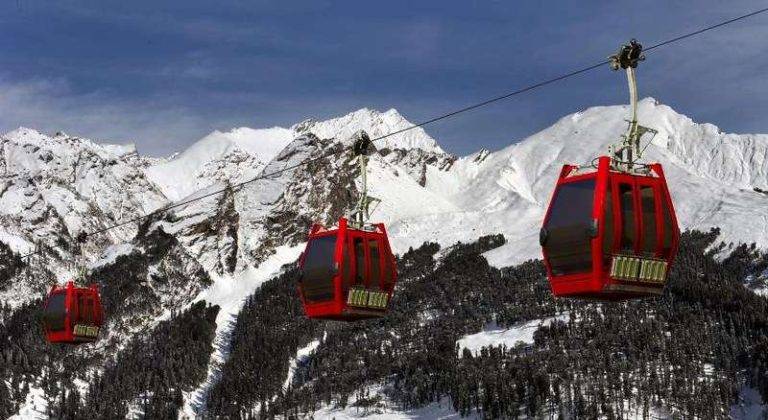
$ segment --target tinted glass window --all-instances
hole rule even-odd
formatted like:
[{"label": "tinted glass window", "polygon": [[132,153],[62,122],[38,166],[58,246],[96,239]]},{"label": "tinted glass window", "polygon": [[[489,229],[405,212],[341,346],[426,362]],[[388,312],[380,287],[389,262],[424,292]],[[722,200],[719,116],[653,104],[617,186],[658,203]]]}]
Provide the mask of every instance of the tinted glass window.
[{"label": "tinted glass window", "polygon": [[590,234],[593,224],[592,210],[593,206],[595,183],[595,179],[590,179],[561,185],[555,194],[549,215],[545,225],[546,237],[544,246],[550,266],[554,275],[560,275],[592,271],[591,238]]},{"label": "tinted glass window", "polygon": [[640,186],[640,195],[642,211],[643,231],[643,252],[650,254],[654,254],[657,246],[657,230],[655,203],[655,198],[654,189],[650,186]]},{"label": "tinted glass window", "polygon": [[546,227],[549,229],[577,224],[587,224],[591,223],[595,184],[595,179],[591,179],[582,181],[574,182],[561,185],[558,189],[553,201]]},{"label": "tinted glass window", "polygon": [[336,236],[324,236],[312,240],[304,262],[304,271],[327,270],[331,269],[334,264],[334,255],[336,243]]},{"label": "tinted glass window", "polygon": [[619,200],[621,208],[622,226],[621,242],[620,249],[624,251],[633,251],[636,239],[635,212],[632,186],[628,184],[619,184]]},{"label": "tinted glass window", "polygon": [[93,299],[89,296],[81,294],[77,298],[78,304],[78,315],[77,319],[74,323],[80,323],[92,325],[94,322],[94,308]]},{"label": "tinted glass window", "polygon": [[303,269],[303,281],[302,288],[306,299],[312,301],[320,301],[331,300],[333,297],[333,281],[335,266],[334,254],[336,243],[336,236],[323,236],[311,240],[309,248],[305,257]]},{"label": "tinted glass window", "polygon": [[382,248],[382,252],[384,255],[384,262],[382,267],[384,286],[384,290],[388,290],[391,288],[392,278],[392,268],[390,256],[389,252],[386,251],[386,248]]},{"label": "tinted glass window", "polygon": [[663,215],[663,241],[662,245],[663,249],[663,256],[667,257],[671,254],[672,241],[674,230],[671,215],[669,208],[666,202],[662,201]]},{"label": "tinted glass window", "polygon": [[348,253],[349,247],[348,243],[347,241],[343,244],[342,259],[343,257],[342,269],[343,289],[347,290],[352,282],[351,263],[352,255]]},{"label": "tinted glass window", "polygon": [[354,244],[356,263],[356,284],[364,284],[365,272],[365,257],[364,244],[363,239],[359,238],[354,238]]},{"label": "tinted glass window", "polygon": [[45,324],[50,331],[62,331],[65,327],[65,320],[66,310],[65,305],[66,293],[57,293],[48,298],[48,302],[43,315]]},{"label": "tinted glass window", "polygon": [[380,288],[380,256],[378,242],[377,240],[369,240],[368,243],[371,261],[371,275],[370,286],[376,288]]},{"label": "tinted glass window", "polygon": [[[603,252],[608,255],[613,254],[613,244],[615,236],[612,189],[609,182],[606,193],[604,204],[604,222],[603,245]],[[611,259],[605,257],[604,261],[606,265],[610,265]]]}]

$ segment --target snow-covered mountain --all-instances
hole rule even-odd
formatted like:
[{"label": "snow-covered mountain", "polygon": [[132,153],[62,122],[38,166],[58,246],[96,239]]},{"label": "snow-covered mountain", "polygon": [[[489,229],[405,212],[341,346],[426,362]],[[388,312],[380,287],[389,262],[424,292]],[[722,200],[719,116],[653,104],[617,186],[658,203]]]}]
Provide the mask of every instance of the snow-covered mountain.
[{"label": "snow-covered mountain", "polygon": [[[335,139],[344,142],[359,130],[366,130],[374,138],[407,128],[413,125],[395,110],[391,109],[383,113],[368,109],[361,109],[339,118],[323,121],[308,119],[289,128],[276,127],[261,129],[242,127],[226,132],[215,131],[197,142],[170,160],[147,168],[147,174],[171,200],[178,200],[216,182],[236,182],[253,178],[294,139],[304,134],[311,133],[321,139]],[[418,149],[439,154],[444,153],[435,140],[430,137],[421,129],[415,129],[380,140],[378,147],[393,149]]]},{"label": "snow-covered mountain", "polygon": [[[34,242],[51,243],[129,219],[183,199],[205,194],[254,177],[264,170],[269,173],[346,145],[351,134],[363,128],[374,138],[412,125],[395,110],[382,112],[364,109],[327,121],[307,120],[288,128],[255,129],[243,127],[226,132],[213,132],[170,160],[140,157],[133,146],[108,145],[59,133],[51,137],[23,127],[1,137],[0,239],[22,254],[34,249]],[[548,128],[502,150],[491,152],[484,150],[458,159],[446,153],[421,127],[383,139],[371,160],[369,178],[371,194],[383,200],[373,217],[388,224],[394,250],[400,253],[429,239],[445,244],[473,240],[485,234],[504,233],[509,243],[487,255],[494,264],[507,265],[539,256],[536,233],[562,163],[587,163],[625,131],[626,106],[594,107],[565,117]],[[314,221],[332,223],[349,209],[359,181],[356,166],[346,153],[335,159],[325,159],[177,209],[158,223],[177,237],[210,273],[225,274],[257,266],[278,246],[300,244],[307,226]],[[768,196],[757,191],[768,190],[768,136],[727,134],[710,124],[699,124],[650,98],[640,102],[640,123],[660,131],[646,151],[646,159],[663,163],[682,227],[704,229],[719,225],[726,241],[768,244],[768,220],[763,212]],[[130,240],[137,226],[129,226],[96,237],[85,245],[88,259],[97,259],[103,248]],[[66,247],[53,245],[66,261]]]},{"label": "snow-covered mountain", "polygon": [[[160,306],[136,305],[111,324],[122,336],[109,336],[116,342],[153,325],[168,314],[201,300],[220,306],[215,334],[217,344],[226,348],[230,318],[239,312],[244,298],[296,257],[312,222],[331,223],[349,211],[360,184],[356,161],[343,151],[353,133],[363,128],[374,138],[412,126],[395,109],[384,112],[364,109],[327,121],[306,120],[291,127],[258,129],[243,127],[226,132],[213,132],[169,160],[139,156],[134,147],[111,145],[58,133],[52,137],[24,127],[0,136],[0,241],[18,253],[28,253],[39,242],[48,248],[43,277],[62,280],[73,271],[73,238],[172,204],[223,189],[228,191],[158,214],[149,220],[94,236],[83,245],[83,253],[92,270],[113,277],[112,271],[140,276],[142,296],[152,296]],[[394,251],[400,254],[429,240],[448,246],[458,241],[471,242],[484,235],[503,233],[508,243],[484,254],[494,266],[508,266],[541,255],[536,234],[562,163],[586,164],[626,131],[627,106],[594,107],[563,117],[552,126],[497,152],[482,150],[460,159],[447,153],[421,127],[377,141],[378,152],[371,157],[368,174],[370,194],[383,200],[372,217],[387,224]],[[768,249],[768,219],[765,213],[768,185],[768,135],[725,134],[712,124],[701,124],[650,98],[640,103],[639,122],[660,131],[646,151],[646,159],[663,163],[681,227],[700,229],[720,227],[724,241],[755,243]],[[18,306],[37,297],[47,280],[32,284],[19,274],[11,279],[0,279],[0,301]],[[339,154],[231,189],[227,187],[334,151]],[[215,374],[210,366],[207,379],[185,398],[188,412],[194,412]],[[164,300],[159,293],[168,287],[169,280],[181,298]],[[164,237],[164,249],[153,250],[149,238]],[[152,261],[135,270],[129,263],[151,257]],[[183,276],[195,277],[194,283],[183,285]]]},{"label": "snow-covered mountain", "polygon": [[293,130],[277,127],[266,129],[255,129],[242,127],[226,132],[216,131],[198,141],[186,150],[168,161],[149,167],[146,172],[150,179],[160,187],[166,196],[173,200],[179,200],[215,182],[236,181],[254,177],[297,135]]},{"label": "snow-covered mountain", "polygon": [[[74,240],[80,233],[93,232],[121,221],[128,220],[152,211],[168,202],[156,185],[145,177],[144,168],[152,161],[138,155],[133,145],[119,146],[99,143],[61,133],[49,136],[27,128],[19,128],[0,137],[0,240],[18,253],[25,254],[35,249],[35,243],[48,248],[58,257],[46,264],[36,264],[58,278],[72,271]],[[136,233],[136,225],[128,225],[93,237],[82,246],[85,260],[94,260],[108,245],[129,241]],[[16,305],[31,297],[31,290],[38,289],[43,284],[15,284],[15,286],[0,289],[0,299]]]},{"label": "snow-covered mountain", "polygon": [[[484,151],[459,159],[446,171],[430,167],[426,179],[425,189],[460,211],[445,211],[443,205],[429,206],[433,199],[427,195],[406,198],[408,205],[431,210],[406,218],[394,211],[387,212],[391,223],[390,231],[399,250],[418,245],[425,238],[438,238],[443,243],[472,240],[481,235],[503,232],[510,242],[506,246],[492,251],[488,256],[495,265],[504,266],[540,256],[537,236],[539,227],[558,174],[564,163],[587,164],[598,154],[605,154],[607,145],[616,141],[626,128],[625,119],[629,111],[627,106],[593,107],[567,116],[550,127],[502,150],[490,154]],[[640,101],[639,119],[643,125],[657,129],[658,133],[645,153],[645,160],[663,163],[678,218],[683,228],[705,229],[721,226],[724,241],[755,243],[764,247],[768,245],[768,219],[764,209],[768,201],[768,196],[755,190],[765,190],[768,183],[768,135],[748,135],[726,134],[713,125],[698,123],[651,98]],[[395,209],[400,195],[395,191],[388,195],[375,190],[384,186],[375,184],[374,191],[387,197]],[[424,197],[423,206],[413,203],[420,197]]]}]

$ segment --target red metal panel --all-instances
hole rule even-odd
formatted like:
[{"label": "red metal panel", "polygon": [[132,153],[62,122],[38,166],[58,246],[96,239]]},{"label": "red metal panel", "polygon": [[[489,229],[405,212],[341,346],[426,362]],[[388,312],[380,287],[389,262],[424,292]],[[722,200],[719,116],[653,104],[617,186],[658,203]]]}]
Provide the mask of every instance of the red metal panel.
[{"label": "red metal panel", "polygon": [[618,184],[612,174],[609,174],[609,182],[611,183],[612,205],[614,231],[612,249],[613,253],[617,253],[621,245],[622,222],[621,205],[619,197],[619,191]]},{"label": "red metal panel", "polygon": [[74,326],[72,322],[72,309],[74,297],[74,285],[71,281],[67,283],[66,289],[66,296],[65,305],[67,312],[65,320],[66,341],[74,342],[73,328]]},{"label": "red metal panel", "polygon": [[384,246],[382,248],[382,255],[385,259],[386,264],[389,266],[390,279],[386,288],[381,287],[386,290],[388,294],[388,304],[391,299],[397,282],[397,265],[388,240],[388,236],[383,222],[375,225],[382,234],[382,242]]},{"label": "red metal panel", "polygon": [[344,257],[343,252],[348,230],[346,219],[340,217],[339,224],[339,229],[336,244],[334,259],[337,268],[336,273],[333,279],[335,310],[341,312],[345,304],[345,294],[342,285],[343,282],[342,277],[342,266]]},{"label": "red metal panel", "polygon": [[590,283],[590,289],[596,291],[603,289],[603,273],[604,269],[603,258],[603,244],[605,233],[605,217],[604,210],[607,190],[609,183],[610,159],[606,157],[599,157],[598,164],[593,209],[593,219],[597,221],[598,233],[597,237],[592,239],[593,269],[592,281]]}]

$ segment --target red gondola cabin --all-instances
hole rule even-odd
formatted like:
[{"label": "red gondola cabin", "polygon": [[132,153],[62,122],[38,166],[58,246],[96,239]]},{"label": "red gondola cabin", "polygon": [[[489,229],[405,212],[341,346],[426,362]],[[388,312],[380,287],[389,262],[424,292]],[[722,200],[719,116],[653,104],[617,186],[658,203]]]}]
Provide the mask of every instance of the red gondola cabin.
[{"label": "red gondola cabin", "polygon": [[61,343],[78,344],[96,341],[103,322],[103,312],[97,285],[92,285],[88,287],[75,287],[72,280],[63,287],[53,286],[45,302],[43,318],[43,324],[47,341],[51,343]]},{"label": "red gondola cabin", "polygon": [[367,225],[362,230],[349,226],[347,219],[341,218],[337,228],[326,228],[316,223],[312,228],[306,248],[299,261],[300,274],[299,283],[299,291],[306,315],[310,318],[315,318],[349,321],[385,316],[397,278],[395,261],[391,251],[384,224]]},{"label": "red gondola cabin", "polygon": [[540,233],[547,274],[554,295],[609,300],[621,300],[662,294],[669,269],[676,254],[680,233],[661,164],[650,164],[648,176],[612,171],[609,157],[599,157],[597,171],[576,175],[577,167],[569,165],[563,167]]}]

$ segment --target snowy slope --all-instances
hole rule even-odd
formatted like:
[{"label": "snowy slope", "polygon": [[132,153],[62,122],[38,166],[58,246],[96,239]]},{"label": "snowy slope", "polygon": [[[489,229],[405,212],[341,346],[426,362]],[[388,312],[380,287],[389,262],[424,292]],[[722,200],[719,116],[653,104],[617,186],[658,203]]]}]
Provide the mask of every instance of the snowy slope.
[{"label": "snowy slope", "polygon": [[[395,109],[384,112],[363,109],[328,121],[308,120],[288,128],[238,129],[210,134],[171,160],[157,162],[138,156],[132,146],[103,145],[63,134],[50,137],[25,128],[3,135],[3,158],[0,162],[0,239],[20,251],[32,249],[31,240],[89,231],[189,196],[200,195],[256,175],[265,168],[270,172],[347,146],[351,133],[364,128],[373,138],[411,125]],[[627,106],[593,107],[564,117],[548,128],[500,151],[482,151],[457,159],[445,153],[431,137],[420,128],[386,138],[376,144],[379,151],[372,156],[369,171],[370,193],[384,200],[374,213],[374,220],[387,222],[394,250],[400,253],[429,239],[447,245],[489,234],[504,233],[509,243],[487,255],[495,265],[507,265],[540,255],[536,236],[557,175],[563,163],[586,164],[626,131]],[[221,275],[255,267],[281,245],[298,245],[311,222],[331,223],[349,210],[361,181],[355,165],[347,153],[247,185],[228,198],[213,197],[180,208],[164,224],[208,270]],[[639,115],[642,124],[660,130],[645,158],[663,163],[681,224],[685,228],[721,227],[725,241],[768,243],[768,218],[763,211],[768,195],[753,191],[753,187],[768,190],[768,136],[727,134],[710,124],[699,124],[650,98],[641,101]],[[134,227],[130,226],[89,245],[96,255],[102,247],[129,239]]]},{"label": "snowy slope", "polygon": [[234,182],[253,177],[292,140],[295,134],[292,130],[278,127],[263,129],[254,129],[243,127],[226,132],[215,131],[197,142],[182,153],[170,160],[150,167],[146,170],[148,177],[159,186],[168,197],[174,200],[178,200],[214,183],[227,180]]},{"label": "snowy slope", "polygon": [[469,350],[473,355],[479,355],[481,350],[486,347],[498,347],[503,346],[511,348],[519,344],[534,344],[534,333],[541,327],[550,325],[555,321],[561,321],[566,322],[569,316],[567,313],[552,317],[523,322],[509,328],[501,328],[495,323],[486,326],[482,332],[466,335],[456,342],[460,352],[465,349]]},{"label": "snowy slope", "polygon": [[[416,245],[426,238],[434,238],[446,244],[459,240],[471,240],[481,235],[502,232],[510,242],[506,246],[489,252],[488,256],[495,265],[508,265],[540,256],[537,236],[541,221],[562,163],[587,164],[595,156],[605,152],[607,146],[625,132],[628,110],[626,106],[593,107],[562,118],[552,126],[516,144],[496,152],[476,154],[457,160],[447,172],[432,168],[428,171],[425,189],[443,197],[462,211],[437,216],[429,210],[418,216],[398,218],[390,229],[397,251]],[[753,191],[753,187],[764,188],[768,183],[768,136],[725,134],[710,124],[699,124],[652,99],[641,100],[639,115],[641,124],[658,129],[659,133],[646,151],[645,160],[661,162],[664,166],[680,223],[683,228],[707,229],[718,225],[723,231],[723,241],[756,242],[763,246],[768,245],[768,217],[763,210],[768,201],[768,196]]]},{"label": "snowy slope", "polygon": [[[169,201],[145,176],[142,167],[147,162],[138,155],[133,145],[106,145],[61,133],[49,136],[28,128],[20,128],[0,136],[0,239],[17,252],[24,253],[32,251],[36,242],[44,245],[59,256],[58,261],[51,261],[43,268],[54,273],[56,277],[66,277],[71,270],[63,261],[71,259],[71,239],[83,232],[93,232],[120,221],[130,219],[157,209]],[[130,224],[95,237],[83,246],[86,259],[94,259],[106,246],[131,240],[136,231],[136,224]],[[18,304],[21,296],[29,296],[29,285],[19,285],[19,290],[0,290],[0,298]]]}]

